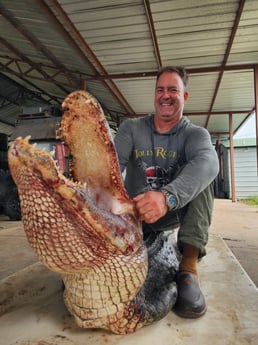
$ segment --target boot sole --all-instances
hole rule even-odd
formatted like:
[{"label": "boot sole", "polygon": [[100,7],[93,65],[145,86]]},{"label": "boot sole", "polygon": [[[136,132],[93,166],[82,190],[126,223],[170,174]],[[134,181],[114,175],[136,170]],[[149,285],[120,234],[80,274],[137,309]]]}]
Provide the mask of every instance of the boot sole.
[{"label": "boot sole", "polygon": [[195,319],[200,317],[204,315],[206,313],[207,309],[207,307],[205,307],[202,311],[198,312],[190,311],[185,311],[174,309],[173,310],[177,316],[179,316],[183,318]]}]

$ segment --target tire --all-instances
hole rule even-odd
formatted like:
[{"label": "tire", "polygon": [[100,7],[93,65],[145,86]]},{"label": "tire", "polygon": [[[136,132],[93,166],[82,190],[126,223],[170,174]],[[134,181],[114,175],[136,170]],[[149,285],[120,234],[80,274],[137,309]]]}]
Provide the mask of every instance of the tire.
[{"label": "tire", "polygon": [[0,170],[0,201],[3,201],[7,192],[7,187],[8,189],[7,185],[6,178],[6,172],[1,169]]},{"label": "tire", "polygon": [[10,219],[14,221],[21,220],[21,213],[20,202],[17,189],[16,188],[12,188],[14,189],[9,190],[8,194],[5,199],[4,208],[4,214],[7,215]]}]

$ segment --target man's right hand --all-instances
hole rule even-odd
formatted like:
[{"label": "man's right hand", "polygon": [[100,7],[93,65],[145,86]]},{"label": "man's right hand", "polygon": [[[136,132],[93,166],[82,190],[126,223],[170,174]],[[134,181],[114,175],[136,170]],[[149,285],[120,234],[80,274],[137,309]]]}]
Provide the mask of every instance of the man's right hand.
[{"label": "man's right hand", "polygon": [[150,224],[155,222],[162,217],[167,213],[168,209],[164,195],[161,192],[157,191],[148,191],[148,192],[141,194],[138,195],[134,198],[133,199],[135,203],[136,208],[138,212],[140,220],[145,221],[145,222]]}]

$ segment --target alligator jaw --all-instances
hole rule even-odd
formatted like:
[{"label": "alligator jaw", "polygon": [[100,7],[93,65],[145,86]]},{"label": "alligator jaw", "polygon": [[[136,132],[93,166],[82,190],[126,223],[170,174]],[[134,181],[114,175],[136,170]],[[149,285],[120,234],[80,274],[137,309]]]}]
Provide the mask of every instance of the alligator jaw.
[{"label": "alligator jaw", "polygon": [[[64,298],[65,304],[79,326],[86,328],[104,328],[118,334],[130,333],[163,317],[171,310],[176,296],[175,284],[173,280],[177,265],[173,248],[167,236],[161,232],[158,236],[148,254],[142,236],[141,224],[138,220],[133,203],[126,193],[120,173],[115,148],[102,109],[94,98],[84,91],[76,91],[68,96],[63,103],[63,115],[61,123],[60,136],[68,147],[72,158],[72,181],[61,174],[52,156],[30,145],[28,138],[15,140],[8,152],[10,171],[17,185],[21,204],[23,224],[29,243],[42,262],[50,269],[61,273],[65,285]],[[148,259],[151,264],[148,271]]]},{"label": "alligator jaw", "polygon": [[[142,243],[140,223],[136,219],[131,213],[121,212],[123,206],[120,207],[120,214],[113,214],[109,211],[113,206],[106,206],[106,209],[102,209],[103,201],[100,206],[96,203],[96,196],[92,197],[92,189],[89,189],[86,183],[74,182],[66,178],[59,170],[51,154],[38,149],[29,143],[28,138],[23,139],[19,138],[14,141],[9,150],[8,156],[11,172],[19,191],[24,221],[26,218],[27,212],[31,216],[33,209],[27,209],[26,206],[27,199],[35,199],[38,194],[42,195],[43,190],[48,194],[48,198],[52,199],[52,203],[60,207],[67,217],[71,218],[69,222],[73,222],[77,218],[84,223],[90,233],[95,234],[113,246],[113,250],[117,250],[128,254],[138,250]],[[42,226],[42,220],[35,209],[33,217],[34,221],[33,227]],[[115,200],[113,195],[109,196],[106,189],[106,201],[119,204],[119,200]],[[28,233],[34,229],[25,228]],[[46,218],[46,222],[51,222],[50,218]],[[34,208],[40,207],[35,203]],[[58,231],[66,231],[65,228]]]}]

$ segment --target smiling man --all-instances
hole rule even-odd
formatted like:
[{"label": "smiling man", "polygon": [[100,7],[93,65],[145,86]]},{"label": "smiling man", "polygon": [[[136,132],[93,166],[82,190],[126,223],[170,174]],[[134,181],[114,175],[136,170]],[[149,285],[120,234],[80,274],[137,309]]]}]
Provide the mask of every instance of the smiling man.
[{"label": "smiling man", "polygon": [[143,231],[145,239],[159,232],[179,227],[178,236],[178,247],[182,254],[177,277],[178,291],[178,298],[173,310],[180,316],[188,318],[197,318],[205,314],[207,307],[198,281],[198,260],[206,254],[205,246],[208,240],[208,230],[210,225],[213,205],[213,182],[218,172],[218,162],[217,155],[212,145],[209,133],[206,129],[193,125],[183,115],[184,106],[189,96],[187,89],[188,77],[184,68],[180,67],[164,67],[157,74],[155,93],[155,114],[140,118],[126,120],[120,126],[115,139],[121,172],[126,168],[125,186],[129,194],[134,200],[140,218],[143,222]]}]

